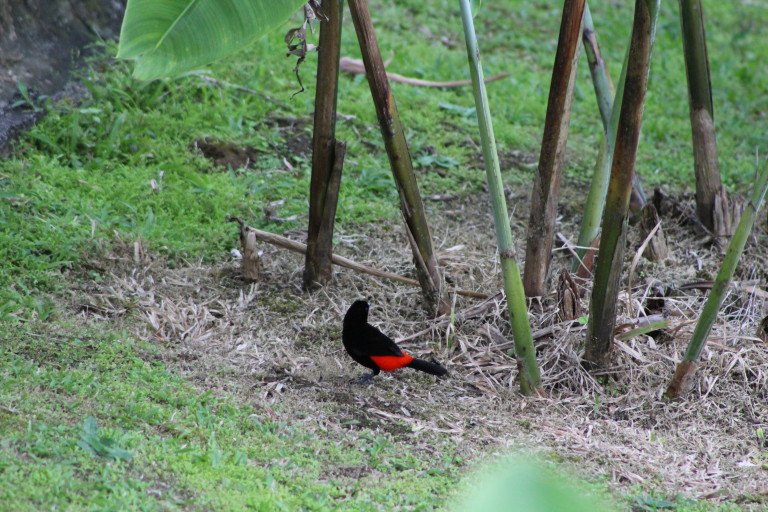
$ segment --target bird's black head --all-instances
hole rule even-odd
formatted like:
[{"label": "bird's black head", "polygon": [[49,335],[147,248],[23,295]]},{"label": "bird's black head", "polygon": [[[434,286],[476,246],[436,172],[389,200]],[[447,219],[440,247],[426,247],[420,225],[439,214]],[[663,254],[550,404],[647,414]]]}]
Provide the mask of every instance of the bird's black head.
[{"label": "bird's black head", "polygon": [[367,301],[359,300],[353,303],[348,310],[344,318],[344,325],[355,325],[367,323],[368,314],[370,305]]}]

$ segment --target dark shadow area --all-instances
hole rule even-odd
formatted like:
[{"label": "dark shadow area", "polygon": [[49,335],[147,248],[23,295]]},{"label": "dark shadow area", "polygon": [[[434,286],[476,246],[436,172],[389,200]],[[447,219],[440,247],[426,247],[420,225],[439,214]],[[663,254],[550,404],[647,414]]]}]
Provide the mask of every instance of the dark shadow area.
[{"label": "dark shadow area", "polygon": [[71,72],[89,51],[88,46],[95,41],[117,38],[126,3],[121,0],[0,0],[0,152],[4,151],[6,146],[15,134],[29,126],[40,113],[23,102],[24,98],[19,89],[19,82],[23,82],[32,98],[42,95],[54,97],[64,89],[69,80]]}]

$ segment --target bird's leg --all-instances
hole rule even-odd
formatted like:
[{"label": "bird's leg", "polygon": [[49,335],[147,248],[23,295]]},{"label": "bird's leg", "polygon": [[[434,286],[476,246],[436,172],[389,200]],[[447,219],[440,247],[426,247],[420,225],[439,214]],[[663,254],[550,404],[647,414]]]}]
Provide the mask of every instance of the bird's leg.
[{"label": "bird's leg", "polygon": [[365,374],[358,380],[353,382],[353,384],[357,385],[361,385],[369,382],[376,376],[377,372],[373,372],[369,374]]}]

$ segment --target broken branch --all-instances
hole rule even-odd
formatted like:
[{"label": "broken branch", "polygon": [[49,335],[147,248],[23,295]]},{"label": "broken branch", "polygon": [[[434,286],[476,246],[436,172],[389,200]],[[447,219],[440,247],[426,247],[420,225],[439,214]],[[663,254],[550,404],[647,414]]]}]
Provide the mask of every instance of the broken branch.
[{"label": "broken branch", "polygon": [[[338,255],[332,254],[332,263],[344,267],[374,276],[388,279],[415,286],[419,286],[419,281],[396,274],[380,270],[360,264]],[[267,243],[302,254],[306,254],[306,245],[279,235],[260,230],[246,225],[243,229],[258,239]],[[486,299],[488,295],[483,293],[465,290],[452,290],[456,294],[469,297]],[[226,220],[229,222],[236,222],[244,227],[244,222],[238,217],[232,217]]]}]

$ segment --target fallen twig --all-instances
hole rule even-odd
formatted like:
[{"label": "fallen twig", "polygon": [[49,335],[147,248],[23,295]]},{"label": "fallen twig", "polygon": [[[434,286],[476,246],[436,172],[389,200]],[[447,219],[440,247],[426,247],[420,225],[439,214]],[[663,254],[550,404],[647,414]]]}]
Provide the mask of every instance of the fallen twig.
[{"label": "fallen twig", "polygon": [[[733,281],[729,284],[729,288],[743,291],[761,298],[768,298],[768,292],[758,287],[759,281],[757,280],[751,280],[749,281]],[[692,289],[707,290],[711,289],[714,285],[714,281],[700,281],[696,282],[685,283],[678,288],[681,290],[688,290]]]},{"label": "fallen twig", "polygon": [[[306,245],[279,235],[260,230],[249,226],[245,226],[244,221],[238,217],[231,217],[226,221],[239,223],[242,229],[246,230],[258,239],[264,242],[286,249],[306,255]],[[416,286],[420,286],[417,280],[409,278],[363,265],[333,253],[331,263],[371,275],[388,279]],[[453,290],[452,293],[469,297],[487,299],[488,295],[483,293],[465,290]]]},{"label": "fallen twig", "polygon": [[[488,313],[488,311],[494,307],[498,308],[500,303],[496,300],[504,297],[501,291],[492,296],[486,296],[485,300],[466,309],[458,312],[454,315],[453,322],[457,326],[470,319],[480,317]],[[396,340],[398,343],[419,337],[433,330],[443,328],[450,324],[452,320],[450,315],[444,315],[439,317],[427,328],[403,338],[399,338]]]},{"label": "fallen twig", "polygon": [[[442,88],[449,88],[465,86],[472,84],[471,80],[461,80],[442,82],[424,80],[406,77],[391,72],[386,73],[390,81],[416,86]],[[346,57],[341,57],[340,62],[340,69],[346,72],[354,74],[365,74],[365,69],[363,61]],[[489,77],[484,80],[486,83],[502,79],[512,74],[508,72]]]}]

